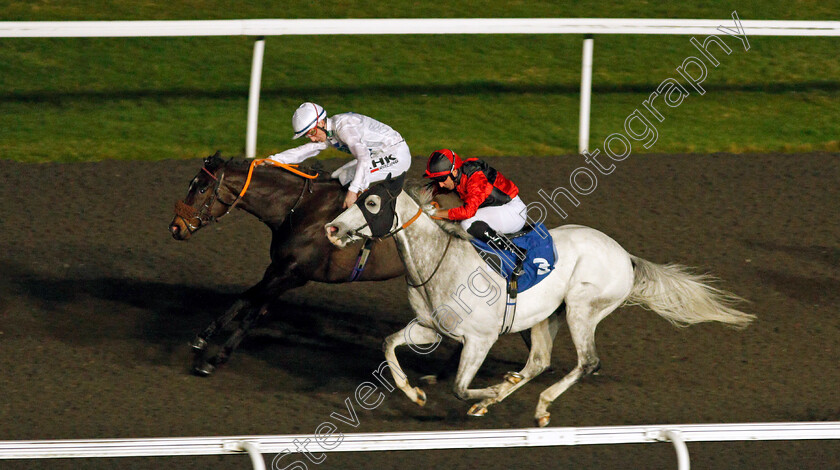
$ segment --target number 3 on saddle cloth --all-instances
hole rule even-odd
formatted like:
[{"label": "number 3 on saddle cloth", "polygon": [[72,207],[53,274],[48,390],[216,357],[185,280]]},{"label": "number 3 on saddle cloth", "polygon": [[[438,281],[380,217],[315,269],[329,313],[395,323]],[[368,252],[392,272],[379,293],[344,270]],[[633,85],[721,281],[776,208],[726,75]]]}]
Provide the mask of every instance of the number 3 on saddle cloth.
[{"label": "number 3 on saddle cloth", "polygon": [[515,315],[517,293],[525,291],[537,284],[543,279],[554,269],[556,254],[552,238],[547,229],[541,222],[528,227],[528,230],[505,236],[525,253],[525,258],[522,262],[522,274],[515,279],[513,273],[519,261],[518,255],[510,251],[502,250],[477,239],[470,239],[472,245],[489,266],[507,281],[507,300],[503,324],[500,334],[507,334],[512,327]]}]

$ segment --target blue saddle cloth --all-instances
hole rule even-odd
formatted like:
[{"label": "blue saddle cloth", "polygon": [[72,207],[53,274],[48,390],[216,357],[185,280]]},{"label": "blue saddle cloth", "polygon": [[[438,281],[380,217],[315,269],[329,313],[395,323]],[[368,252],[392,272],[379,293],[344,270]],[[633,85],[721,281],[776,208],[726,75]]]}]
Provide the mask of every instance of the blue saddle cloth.
[{"label": "blue saddle cloth", "polygon": [[[511,239],[516,246],[527,250],[526,258],[523,262],[523,273],[518,279],[518,292],[523,292],[538,283],[550,273],[554,268],[556,257],[552,238],[544,224],[540,223],[534,225],[531,231]],[[482,241],[475,239],[470,239],[473,246],[492,269],[509,281],[517,262],[517,256],[510,251],[499,250]]]}]

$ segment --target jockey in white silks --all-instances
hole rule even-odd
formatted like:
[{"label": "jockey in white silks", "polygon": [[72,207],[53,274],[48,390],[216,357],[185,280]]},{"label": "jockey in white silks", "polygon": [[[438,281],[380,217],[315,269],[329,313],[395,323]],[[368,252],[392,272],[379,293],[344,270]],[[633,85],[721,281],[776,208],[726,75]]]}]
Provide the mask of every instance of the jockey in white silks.
[{"label": "jockey in white silks", "polygon": [[332,177],[339,179],[342,185],[349,185],[343,208],[352,206],[361,192],[365,190],[373,183],[384,180],[389,176],[396,178],[408,171],[411,161],[410,150],[402,136],[389,126],[369,117],[355,113],[343,113],[328,117],[323,107],[311,102],[304,102],[295,112],[292,120],[295,139],[305,135],[309,138],[311,142],[270,156],[268,158],[285,164],[295,164],[314,156],[331,146],[341,151],[352,154],[355,158],[332,173]]}]

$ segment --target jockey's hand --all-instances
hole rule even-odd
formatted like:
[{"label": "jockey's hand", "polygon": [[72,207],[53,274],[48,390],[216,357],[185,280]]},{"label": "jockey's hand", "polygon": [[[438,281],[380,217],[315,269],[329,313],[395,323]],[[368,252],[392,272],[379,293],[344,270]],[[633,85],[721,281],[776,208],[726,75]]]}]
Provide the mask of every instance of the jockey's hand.
[{"label": "jockey's hand", "polygon": [[342,207],[343,208],[345,209],[351,207],[356,201],[358,197],[357,193],[352,191],[348,191],[344,200]]},{"label": "jockey's hand", "polygon": [[437,209],[432,217],[436,219],[441,219],[445,220],[448,219],[448,209]]}]

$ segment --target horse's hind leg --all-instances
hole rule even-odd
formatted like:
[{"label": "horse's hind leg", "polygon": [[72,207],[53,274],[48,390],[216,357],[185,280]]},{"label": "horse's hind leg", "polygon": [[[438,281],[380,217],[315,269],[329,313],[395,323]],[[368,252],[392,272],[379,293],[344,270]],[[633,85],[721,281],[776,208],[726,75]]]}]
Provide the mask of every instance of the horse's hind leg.
[{"label": "horse's hind leg", "polygon": [[550,420],[550,413],[546,410],[556,398],[574,384],[584,377],[592,374],[600,368],[600,364],[595,345],[595,330],[598,323],[622,303],[614,302],[605,307],[597,308],[596,305],[604,306],[603,301],[588,299],[585,303],[567,304],[567,323],[577,352],[578,362],[575,368],[559,381],[542,392],[539,399],[535,414],[535,419],[540,427],[546,426]]},{"label": "horse's hind leg", "polygon": [[[488,411],[486,407],[500,402],[508,396],[547,369],[550,363],[551,351],[553,343],[553,337],[548,318],[531,328],[529,338],[530,348],[528,360],[524,368],[517,373],[507,373],[504,381],[494,387],[497,391],[497,396],[485,399],[471,407],[468,414],[472,416],[483,416]],[[553,334],[557,331],[555,327]]]},{"label": "horse's hind leg", "polygon": [[[563,303],[547,318],[550,338],[553,340],[556,336],[562,324],[562,320],[561,315],[565,315],[565,303]],[[521,330],[520,335],[527,348],[531,350],[531,329],[527,330]]]},{"label": "horse's hind leg", "polygon": [[[459,362],[459,357],[463,346],[459,343],[458,348],[454,350],[444,365],[439,370],[437,374],[422,376],[420,380],[430,385],[434,385],[439,381],[446,378],[450,375],[450,371],[456,370]],[[548,327],[549,335],[552,342],[561,326],[561,321],[560,313],[563,312],[564,306],[562,306],[548,318]],[[521,331],[520,334],[526,346],[530,351],[532,346],[531,333],[531,329]],[[511,371],[510,375],[517,374]]]},{"label": "horse's hind leg", "polygon": [[419,388],[410,386],[406,376],[397,359],[395,352],[396,347],[403,345],[419,345],[437,343],[441,338],[439,334],[434,330],[421,325],[414,320],[409,325],[398,332],[387,337],[383,344],[383,349],[386,360],[389,366],[396,385],[399,388],[407,395],[409,399],[420,406],[424,406],[426,402],[426,394]]}]

